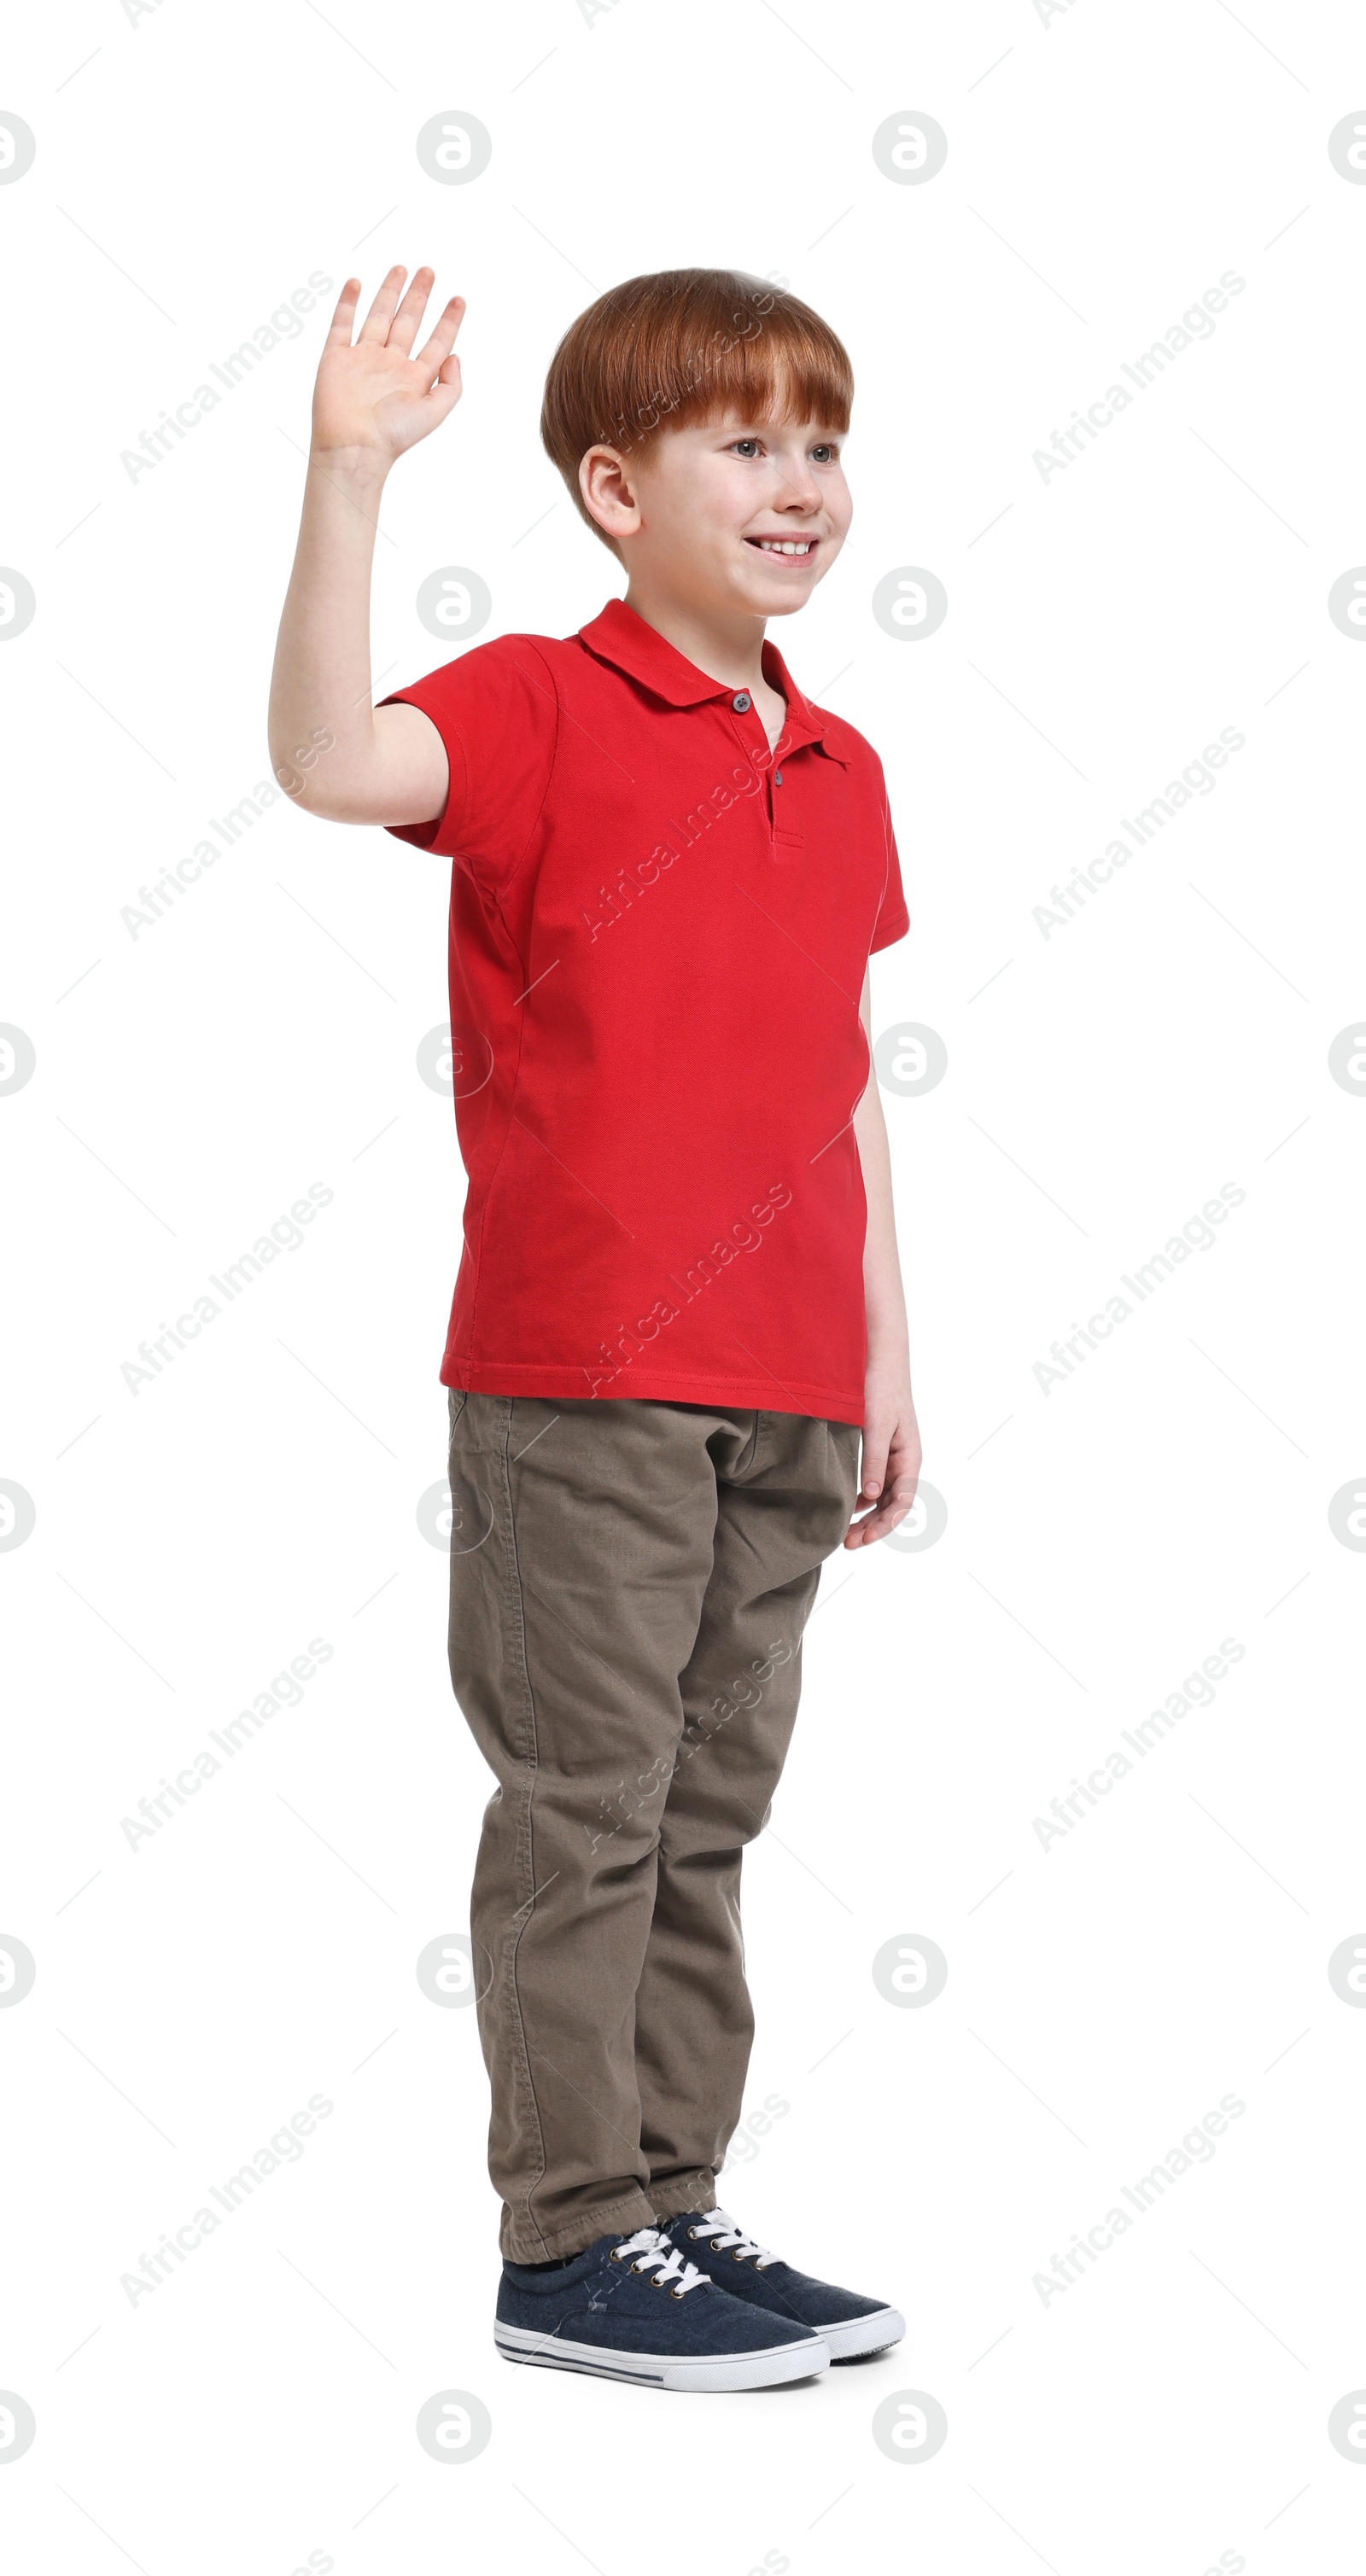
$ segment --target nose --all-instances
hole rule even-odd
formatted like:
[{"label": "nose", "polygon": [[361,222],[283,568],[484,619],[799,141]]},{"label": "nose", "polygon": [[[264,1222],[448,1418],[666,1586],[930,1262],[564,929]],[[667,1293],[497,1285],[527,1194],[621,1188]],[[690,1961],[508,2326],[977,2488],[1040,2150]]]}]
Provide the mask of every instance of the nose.
[{"label": "nose", "polygon": [[802,456],[784,460],[782,487],[776,499],[776,506],[781,510],[791,510],[811,514],[821,506],[821,492],[807,460]]}]

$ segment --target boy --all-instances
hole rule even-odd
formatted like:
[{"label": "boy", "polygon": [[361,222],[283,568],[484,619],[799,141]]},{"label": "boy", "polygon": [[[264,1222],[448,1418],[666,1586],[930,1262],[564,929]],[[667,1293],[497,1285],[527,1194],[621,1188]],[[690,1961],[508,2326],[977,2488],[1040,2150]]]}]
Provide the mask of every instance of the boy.
[{"label": "boy", "polygon": [[[807,2376],[901,2337],[897,2311],[789,2268],[716,2207],[714,2178],[739,2115],[752,2033],[737,1902],[742,1848],[762,1830],[795,1718],[801,1635],[827,1554],[885,1536],[910,1508],[919,1467],[885,1133],[869,1062],[868,956],[908,928],[880,763],[860,734],[803,698],[764,629],[802,605],[836,558],[852,513],[839,453],[853,388],[845,349],[809,307],[738,273],[688,270],[634,279],[602,296],[566,333],[548,373],[541,435],[584,519],[625,567],[629,587],[574,637],[503,636],[370,708],[367,584],[385,475],[459,400],[458,297],[412,357],[434,275],[391,270],[353,344],[360,281],[345,285],[319,371],[301,537],[280,631],[271,705],[272,757],[300,803],[331,820],[376,824],[453,861],[449,979],[466,1236],[441,1379],[450,1388],[451,1672],[460,1705],[499,1785],[485,1815],[471,1908],[482,2040],[493,2090],[489,2169],[504,2206],[496,2342],[507,2357],[677,2388],[746,2388]],[[301,777],[288,764],[309,737],[332,745]]]}]

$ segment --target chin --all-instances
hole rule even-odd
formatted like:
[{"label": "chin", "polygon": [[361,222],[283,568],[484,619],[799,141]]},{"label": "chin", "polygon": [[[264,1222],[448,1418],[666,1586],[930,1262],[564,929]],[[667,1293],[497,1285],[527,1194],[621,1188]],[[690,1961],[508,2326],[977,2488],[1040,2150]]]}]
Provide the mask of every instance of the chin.
[{"label": "chin", "polygon": [[752,603],[756,613],[770,619],[793,614],[805,606],[811,597],[815,587],[814,583],[798,592],[793,588],[786,587],[776,596],[757,596]]}]

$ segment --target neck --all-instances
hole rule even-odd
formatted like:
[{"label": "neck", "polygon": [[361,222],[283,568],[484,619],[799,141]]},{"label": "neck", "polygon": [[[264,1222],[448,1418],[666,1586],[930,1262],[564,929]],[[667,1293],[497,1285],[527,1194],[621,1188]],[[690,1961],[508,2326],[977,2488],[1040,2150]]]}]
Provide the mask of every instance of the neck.
[{"label": "neck", "polygon": [[675,647],[693,665],[718,682],[754,693],[766,687],[761,664],[766,620],[740,612],[730,614],[699,608],[632,574],[624,603]]}]

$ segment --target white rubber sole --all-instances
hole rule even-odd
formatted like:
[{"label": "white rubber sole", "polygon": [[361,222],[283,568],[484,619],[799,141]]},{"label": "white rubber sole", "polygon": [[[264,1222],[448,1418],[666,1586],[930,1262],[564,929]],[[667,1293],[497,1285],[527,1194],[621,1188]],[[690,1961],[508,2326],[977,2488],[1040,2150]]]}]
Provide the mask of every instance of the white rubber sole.
[{"label": "white rubber sole", "polygon": [[664,2355],[590,2346],[495,2321],[495,2344],[501,2356],[510,2362],[561,2369],[680,2391],[741,2391],[819,2376],[829,2368],[831,2349],[824,2335],[796,2344],[787,2343],[734,2355],[676,2359]]},{"label": "white rubber sole", "polygon": [[864,2356],[887,2348],[903,2339],[906,2330],[904,2317],[893,2308],[885,2308],[840,2324],[822,2325],[816,2330],[829,2350],[832,2361],[842,2361]]}]

